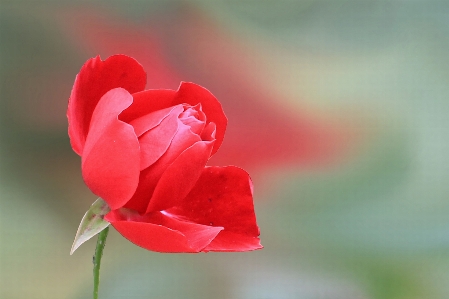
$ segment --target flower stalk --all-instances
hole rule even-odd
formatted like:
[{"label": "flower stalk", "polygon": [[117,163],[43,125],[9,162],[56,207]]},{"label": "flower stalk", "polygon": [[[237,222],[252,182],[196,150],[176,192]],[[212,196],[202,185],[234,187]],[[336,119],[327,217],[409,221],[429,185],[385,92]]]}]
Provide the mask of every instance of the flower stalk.
[{"label": "flower stalk", "polygon": [[109,227],[106,227],[105,229],[100,232],[98,236],[97,243],[94,256],[93,257],[93,262],[94,266],[93,268],[94,284],[93,297],[94,299],[98,299],[98,294],[100,275],[100,268],[102,255],[109,229]]}]

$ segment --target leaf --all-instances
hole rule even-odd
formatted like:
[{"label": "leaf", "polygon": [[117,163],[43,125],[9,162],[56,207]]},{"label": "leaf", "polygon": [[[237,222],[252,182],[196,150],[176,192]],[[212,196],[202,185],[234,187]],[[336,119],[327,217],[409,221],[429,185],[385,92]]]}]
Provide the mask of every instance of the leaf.
[{"label": "leaf", "polygon": [[110,209],[106,202],[99,197],[91,206],[82,219],[76,234],[70,253],[71,256],[75,250],[85,242],[90,239],[103,230],[107,227],[110,223],[103,219],[106,214],[110,211]]}]

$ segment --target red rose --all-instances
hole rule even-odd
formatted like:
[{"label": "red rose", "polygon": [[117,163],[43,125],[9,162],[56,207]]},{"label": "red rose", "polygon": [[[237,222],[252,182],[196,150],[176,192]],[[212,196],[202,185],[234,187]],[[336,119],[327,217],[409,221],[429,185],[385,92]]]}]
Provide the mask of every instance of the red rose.
[{"label": "red rose", "polygon": [[192,83],[182,83],[178,90],[144,90],[146,82],[146,73],[138,62],[128,56],[114,55],[103,61],[98,57],[88,60],[77,75],[68,106],[69,134],[73,150],[82,157],[82,175],[88,187],[107,202],[111,210],[105,217],[123,236],[135,244],[150,250],[164,252],[243,251],[262,248],[259,242],[259,230],[256,223],[252,195],[252,186],[248,173],[236,167],[206,167],[207,160],[217,151],[223,140],[227,122],[220,103],[208,90]]}]

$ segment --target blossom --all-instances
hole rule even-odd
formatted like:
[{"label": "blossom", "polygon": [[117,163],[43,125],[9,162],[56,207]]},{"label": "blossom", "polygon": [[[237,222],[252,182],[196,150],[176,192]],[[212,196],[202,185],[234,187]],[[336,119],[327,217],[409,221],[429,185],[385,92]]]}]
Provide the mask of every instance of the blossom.
[{"label": "blossom", "polygon": [[218,150],[223,140],[227,121],[220,103],[207,89],[192,83],[182,83],[177,91],[157,89],[145,90],[146,74],[141,65],[132,58],[124,55],[114,55],[103,61],[98,57],[90,59],[85,63],[77,77],[70,97],[67,115],[69,120],[69,134],[73,150],[81,156],[83,178],[89,188],[106,202],[112,211],[104,217],[126,238],[145,249],[162,252],[239,251],[253,250],[261,248],[254,210],[252,194],[252,184],[248,174],[242,169],[235,167],[206,167],[207,160]]}]

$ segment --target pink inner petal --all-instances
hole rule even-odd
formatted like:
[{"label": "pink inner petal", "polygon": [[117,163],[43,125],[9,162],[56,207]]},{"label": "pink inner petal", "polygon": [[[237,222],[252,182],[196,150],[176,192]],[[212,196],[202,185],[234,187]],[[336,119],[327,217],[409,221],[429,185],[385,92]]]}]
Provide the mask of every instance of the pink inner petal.
[{"label": "pink inner petal", "polygon": [[193,83],[182,82],[174,98],[172,105],[181,104],[188,104],[194,106],[201,103],[201,108],[207,117],[207,122],[214,122],[216,126],[216,139],[212,153],[212,155],[218,150],[223,140],[227,124],[227,119],[220,103],[210,91],[200,86]]},{"label": "pink inner petal", "polygon": [[199,136],[191,132],[189,127],[186,126],[177,118],[178,127],[177,131],[168,149],[156,162],[147,168],[141,171],[139,179],[139,184],[135,193],[125,207],[139,211],[141,213],[145,213],[149,202],[157,183],[168,166],[185,150],[200,140]]},{"label": "pink inner petal", "polygon": [[159,110],[158,110],[142,116],[130,122],[131,125],[133,126],[137,136],[140,136],[149,130],[157,126],[167,117],[171,114],[175,114],[178,116],[183,110],[182,105],[178,105]]},{"label": "pink inner petal", "polygon": [[159,125],[143,134],[139,139],[141,151],[141,158],[140,169],[142,170],[148,167],[154,163],[166,152],[170,145],[178,129],[178,119],[179,109],[173,109],[171,112]]},{"label": "pink inner petal", "polygon": [[216,128],[216,127],[215,123],[211,122],[206,125],[201,134],[201,139],[206,141],[215,140]]},{"label": "pink inner petal", "polygon": [[206,123],[206,115],[201,110],[201,104],[197,104],[196,106],[184,105],[183,105],[185,110],[179,115],[179,119],[186,125],[189,126],[192,132],[198,135],[200,135]]}]

